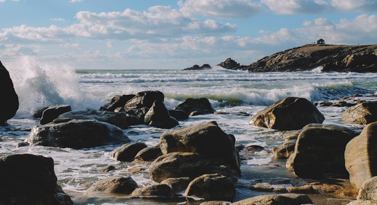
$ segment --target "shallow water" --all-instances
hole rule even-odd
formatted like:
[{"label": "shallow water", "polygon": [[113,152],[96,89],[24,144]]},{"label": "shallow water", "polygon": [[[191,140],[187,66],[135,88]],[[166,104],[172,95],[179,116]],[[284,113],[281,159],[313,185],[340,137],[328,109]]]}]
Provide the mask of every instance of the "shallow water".
[{"label": "shallow water", "polygon": [[[276,101],[288,96],[304,97],[311,101],[337,100],[339,97],[357,94],[374,94],[377,86],[377,74],[371,73],[321,73],[319,69],[309,72],[281,73],[249,73],[241,71],[234,71],[218,68],[202,71],[162,70],[89,70],[75,71],[72,67],[65,65],[56,65],[39,62],[31,58],[24,58],[17,62],[10,62],[4,63],[10,73],[20,100],[20,108],[16,116],[8,122],[7,126],[0,127],[0,155],[19,153],[29,153],[52,157],[55,162],[55,170],[59,183],[77,204],[115,204],[119,203],[134,204],[185,204],[186,199],[182,198],[171,202],[146,201],[137,199],[90,197],[86,195],[86,191],[91,184],[99,179],[121,176],[131,176],[141,188],[155,183],[149,179],[148,166],[123,163],[124,169],[104,173],[100,168],[121,163],[113,160],[110,155],[111,151],[121,145],[115,145],[79,150],[64,148],[38,147],[22,147],[16,148],[18,143],[22,142],[28,135],[32,126],[38,125],[38,121],[32,118],[32,114],[37,110],[46,106],[64,104],[70,104],[74,110],[97,109],[118,94],[134,94],[141,91],[150,90],[159,90],[165,94],[165,105],[171,110],[186,98],[191,97],[204,97],[209,98],[214,108],[224,114],[215,114],[193,117],[186,121],[180,122],[181,127],[192,125],[202,121],[215,120],[226,133],[235,135],[238,144],[263,146],[266,150],[247,157],[242,163],[242,176],[238,183],[237,196],[235,201],[262,194],[242,187],[262,182],[277,183],[290,179],[294,176],[284,168],[284,161],[273,160],[271,149],[282,144],[283,140],[281,132],[252,126],[248,124],[253,114]],[[150,146],[157,144],[160,136],[166,130],[140,125],[124,130],[125,134],[133,141],[143,142]],[[320,107],[319,109],[326,117],[325,124],[335,124],[351,127],[356,129],[361,127],[346,125],[341,122],[341,113],[347,108],[331,107]],[[131,170],[136,167],[142,171],[131,174]],[[190,200],[190,204],[200,203]]]}]

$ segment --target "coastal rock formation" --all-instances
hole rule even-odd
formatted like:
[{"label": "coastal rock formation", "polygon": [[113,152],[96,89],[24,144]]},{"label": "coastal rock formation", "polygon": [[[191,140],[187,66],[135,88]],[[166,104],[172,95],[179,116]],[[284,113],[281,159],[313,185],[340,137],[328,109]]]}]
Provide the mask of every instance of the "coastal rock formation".
[{"label": "coastal rock formation", "polygon": [[374,122],[367,125],[360,134],[349,142],[346,147],[345,154],[345,164],[346,168],[349,173],[350,177],[350,181],[352,185],[359,189],[365,181],[377,175],[377,122]]},{"label": "coastal rock formation", "polygon": [[369,124],[369,123],[377,121],[377,102],[365,102],[360,104],[359,104],[345,111],[342,115],[342,121],[347,123],[362,124]]},{"label": "coastal rock formation", "polygon": [[170,116],[169,112],[162,101],[155,101],[149,110],[145,115],[144,120],[145,124],[146,124],[153,127],[164,128],[169,129],[179,125],[178,121]]},{"label": "coastal rock formation", "polygon": [[292,167],[296,175],[302,178],[320,179],[326,176],[333,176],[337,177],[348,178],[348,173],[344,165],[345,164],[344,153],[347,143],[357,135],[355,133],[347,128],[334,125],[329,125],[311,124],[304,127],[300,133],[296,143],[294,152],[290,157],[288,161]]},{"label": "coastal rock formation", "polygon": [[134,158],[135,159],[142,161],[152,161],[156,159],[157,158],[162,155],[162,153],[159,145],[151,147],[147,147],[139,151]]},{"label": "coastal rock formation", "polygon": [[130,177],[122,177],[118,178],[104,179],[97,182],[93,185],[87,190],[87,194],[90,196],[94,196],[99,193],[118,194],[123,194],[128,195],[132,193],[138,186],[136,182]]},{"label": "coastal rock formation", "polygon": [[189,115],[185,112],[181,110],[169,110],[169,112],[170,116],[174,118],[179,121],[181,121],[189,119]]},{"label": "coastal rock formation", "polygon": [[62,105],[58,106],[52,106],[45,109],[44,110],[41,117],[40,122],[41,125],[46,124],[51,122],[55,119],[60,115],[64,113],[72,111],[71,110],[71,106],[69,105]]},{"label": "coastal rock formation", "polygon": [[128,128],[127,117],[126,113],[121,113],[123,112],[118,113],[107,111],[86,110],[88,111],[75,111],[67,112],[58,116],[53,122],[56,123],[68,122],[72,120],[96,120],[101,122],[105,122],[116,126],[123,129]]},{"label": "coastal rock formation", "polygon": [[195,197],[204,198],[204,200],[233,200],[236,194],[234,183],[232,180],[225,176],[216,174],[206,174],[201,176],[194,179],[188,186],[183,196],[187,196]]},{"label": "coastal rock formation", "polygon": [[162,181],[161,180],[161,184],[165,184],[171,187],[174,192],[177,192],[185,190],[191,181],[192,180],[188,177],[181,177],[179,178],[169,178]]},{"label": "coastal rock formation", "polygon": [[127,102],[134,97],[136,96],[134,95],[115,95],[111,100],[111,102],[105,105],[100,108],[101,111],[110,111],[114,112],[116,108],[123,107],[124,107]]},{"label": "coastal rock formation", "polygon": [[312,123],[322,123],[325,118],[313,104],[307,100],[303,98],[291,97],[287,97],[260,111],[252,117],[250,123],[256,126],[263,127],[280,130],[293,130],[300,129],[306,125]]},{"label": "coastal rock formation", "polygon": [[238,173],[228,167],[226,162],[220,158],[210,159],[212,158],[205,158],[196,153],[186,152],[173,152],[161,156],[154,161],[149,168],[149,173],[152,180],[159,182],[169,178],[173,178],[188,177],[192,179],[200,176],[204,174],[220,174],[234,179],[238,179]]},{"label": "coastal rock formation", "polygon": [[13,84],[12,79],[11,79],[8,71],[7,70],[0,61],[0,114],[0,125],[5,123],[8,119],[12,118],[16,113],[19,107],[18,95],[16,93]]},{"label": "coastal rock formation", "polygon": [[320,66],[322,67],[322,72],[336,71],[341,72],[377,72],[377,45],[364,45],[356,46],[334,45],[316,45],[310,44],[299,47],[290,49],[265,57],[250,65],[241,69],[251,72],[271,72],[296,71],[311,70]]},{"label": "coastal rock formation", "polygon": [[164,102],[164,95],[162,92],[158,91],[144,91],[136,94],[132,99],[128,100],[126,104],[124,105],[124,109],[127,111],[131,109],[138,109],[146,107],[149,109],[153,104],[155,101],[159,101]]},{"label": "coastal rock formation", "polygon": [[245,68],[245,66],[242,66],[238,63],[232,59],[230,58],[228,58],[223,62],[222,62],[217,65],[227,69],[237,70],[241,70]]},{"label": "coastal rock formation", "polygon": [[373,178],[367,180],[363,183],[361,189],[360,187],[359,192],[357,198],[359,200],[373,200],[377,202],[377,177],[373,177]]},{"label": "coastal rock formation", "polygon": [[128,162],[133,161],[137,153],[148,146],[143,143],[137,142],[138,143],[134,143],[126,144],[114,150],[111,154],[114,159],[118,161],[124,161]]},{"label": "coastal rock formation", "polygon": [[160,138],[160,147],[163,154],[174,152],[193,152],[197,153],[202,156],[213,158],[220,158],[226,161],[228,165],[238,172],[240,173],[240,168],[238,152],[235,148],[235,138],[233,135],[229,135],[222,131],[221,129],[215,121],[210,121],[201,123],[191,126],[168,131],[162,134]]},{"label": "coastal rock formation", "polygon": [[211,69],[212,67],[208,64],[203,64],[202,66],[196,65],[192,65],[194,66],[186,68],[183,70],[202,70]]},{"label": "coastal rock formation", "polygon": [[186,112],[190,116],[206,114],[212,114],[216,111],[212,108],[212,106],[208,99],[206,98],[189,98],[175,107],[174,110],[180,110]]},{"label": "coastal rock formation", "polygon": [[175,195],[172,189],[168,185],[164,184],[157,184],[142,188],[140,188],[136,189],[131,195],[133,196],[131,197],[136,197],[144,199],[166,199],[175,197]]},{"label": "coastal rock formation", "polygon": [[123,131],[119,128],[110,124],[93,120],[72,120],[68,122],[56,123],[50,123],[45,125],[39,126],[34,126],[31,131],[30,135],[24,140],[31,145],[49,146],[56,147],[66,147],[78,149],[83,148],[89,148],[93,147],[106,145],[112,143],[125,143],[130,141],[128,137],[124,135]]},{"label": "coastal rock formation", "polygon": [[57,183],[57,178],[54,171],[54,162],[52,158],[28,154],[15,154],[13,155],[8,155],[0,157],[0,204],[44,204],[67,205],[72,205],[73,203],[70,197],[62,191],[61,187]]},{"label": "coastal rock formation", "polygon": [[231,204],[234,205],[289,205],[294,205],[309,204],[313,204],[313,203],[310,198],[306,195],[300,194],[283,194],[279,195],[263,195],[254,197],[240,201]]}]

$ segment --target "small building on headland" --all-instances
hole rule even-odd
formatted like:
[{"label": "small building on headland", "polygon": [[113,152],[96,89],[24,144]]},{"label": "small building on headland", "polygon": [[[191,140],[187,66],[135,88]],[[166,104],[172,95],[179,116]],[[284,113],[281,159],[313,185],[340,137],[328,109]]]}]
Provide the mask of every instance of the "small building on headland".
[{"label": "small building on headland", "polygon": [[325,45],[325,40],[321,38],[322,39],[317,40],[317,45]]}]

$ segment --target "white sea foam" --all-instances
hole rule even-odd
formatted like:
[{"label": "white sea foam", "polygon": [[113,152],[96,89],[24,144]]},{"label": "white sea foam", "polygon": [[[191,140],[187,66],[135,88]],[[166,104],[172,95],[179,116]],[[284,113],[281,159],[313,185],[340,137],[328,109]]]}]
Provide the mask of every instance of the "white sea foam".
[{"label": "white sea foam", "polygon": [[9,71],[14,84],[15,89],[19,97],[20,107],[17,116],[23,116],[32,114],[37,110],[46,106],[66,104],[70,104],[75,109],[94,107],[97,107],[96,100],[88,94],[81,91],[77,76],[74,68],[69,65],[43,62],[31,57],[23,57],[6,64],[7,68]]}]

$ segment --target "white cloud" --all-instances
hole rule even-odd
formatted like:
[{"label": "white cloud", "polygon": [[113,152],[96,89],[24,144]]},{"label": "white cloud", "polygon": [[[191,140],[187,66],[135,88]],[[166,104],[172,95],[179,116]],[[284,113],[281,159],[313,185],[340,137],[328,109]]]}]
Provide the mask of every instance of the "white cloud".
[{"label": "white cloud", "polygon": [[261,0],[262,3],[266,5],[274,12],[278,14],[288,14],[307,13],[320,13],[328,11],[331,9],[331,5],[328,2],[320,0]]},{"label": "white cloud", "polygon": [[181,12],[188,16],[192,16],[196,15],[216,17],[219,18],[246,18],[254,15],[259,13],[263,11],[263,7],[261,4],[253,2],[252,0],[188,0],[186,1],[181,1],[178,3],[181,8],[180,9]]},{"label": "white cloud", "polygon": [[75,2],[80,2],[84,0],[70,0],[70,2],[74,3]]},{"label": "white cloud", "polygon": [[377,11],[377,1],[375,0],[332,0],[332,5],[336,8],[345,11],[359,11],[363,12],[368,11]]},{"label": "white cloud", "polygon": [[50,20],[55,21],[61,21],[62,22],[66,20],[62,18],[53,18]]}]

